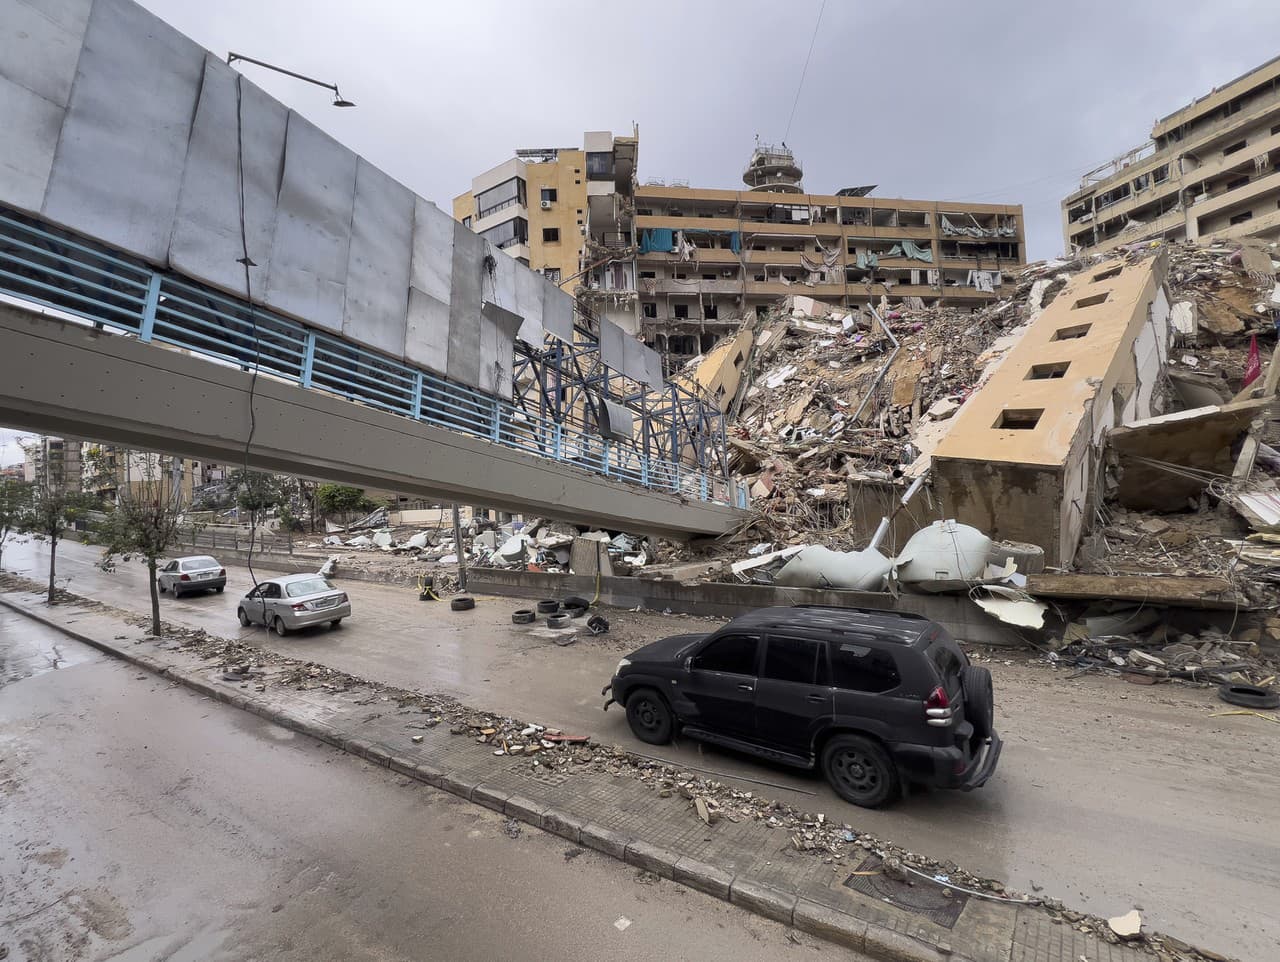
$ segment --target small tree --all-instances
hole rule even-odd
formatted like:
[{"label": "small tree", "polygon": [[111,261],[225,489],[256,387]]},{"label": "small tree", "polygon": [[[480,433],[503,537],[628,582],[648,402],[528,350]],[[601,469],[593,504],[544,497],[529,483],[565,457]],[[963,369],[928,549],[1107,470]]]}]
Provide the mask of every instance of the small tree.
[{"label": "small tree", "polygon": [[108,565],[114,555],[121,555],[126,562],[136,555],[147,564],[149,581],[152,621],[151,633],[158,636],[161,632],[159,600],[156,576],[158,561],[178,540],[183,509],[181,488],[174,485],[167,471],[147,471],[148,476],[119,488],[116,505],[93,531],[95,539],[104,549],[103,564]]},{"label": "small tree", "polygon": [[341,514],[363,510],[371,510],[372,503],[365,495],[363,489],[351,486],[328,483],[319,486],[316,490],[315,498],[317,506],[325,514]]},{"label": "small tree", "polygon": [[0,560],[2,560],[4,544],[8,536],[19,529],[30,502],[32,485],[8,476],[0,478]]},{"label": "small tree", "polygon": [[18,530],[49,539],[50,546],[49,575],[47,597],[47,604],[54,605],[57,545],[70,527],[93,508],[93,499],[78,491],[46,480],[34,485],[27,501],[20,514]]}]

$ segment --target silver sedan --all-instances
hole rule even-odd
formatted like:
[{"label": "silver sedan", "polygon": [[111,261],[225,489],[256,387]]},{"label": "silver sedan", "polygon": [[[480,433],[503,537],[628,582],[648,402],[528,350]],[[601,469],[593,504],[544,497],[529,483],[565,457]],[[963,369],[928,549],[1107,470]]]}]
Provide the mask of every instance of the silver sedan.
[{"label": "silver sedan", "polygon": [[322,576],[315,574],[297,574],[262,581],[240,600],[237,613],[240,624],[244,626],[260,624],[273,630],[282,637],[295,629],[325,623],[336,629],[343,619],[351,615],[351,606],[348,596]]},{"label": "silver sedan", "polygon": [[212,589],[220,593],[224,590],[226,583],[226,570],[211,556],[191,556],[169,560],[157,573],[157,584],[160,592],[170,591],[175,599],[184,594]]}]

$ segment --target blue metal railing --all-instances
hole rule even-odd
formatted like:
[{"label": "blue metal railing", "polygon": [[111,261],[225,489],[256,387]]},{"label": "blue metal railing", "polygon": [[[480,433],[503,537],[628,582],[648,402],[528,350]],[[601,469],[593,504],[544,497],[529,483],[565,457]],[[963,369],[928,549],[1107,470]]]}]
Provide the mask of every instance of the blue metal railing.
[{"label": "blue metal railing", "polygon": [[423,369],[418,369],[284,317],[209,288],[80,241],[0,210],[0,291],[138,338],[145,342],[164,343],[213,360],[234,365],[375,408],[483,439],[500,446],[573,465],[615,479],[697,500],[746,507],[746,490],[731,479],[716,477],[685,464],[645,456],[638,448],[606,439],[579,426],[546,418]]}]

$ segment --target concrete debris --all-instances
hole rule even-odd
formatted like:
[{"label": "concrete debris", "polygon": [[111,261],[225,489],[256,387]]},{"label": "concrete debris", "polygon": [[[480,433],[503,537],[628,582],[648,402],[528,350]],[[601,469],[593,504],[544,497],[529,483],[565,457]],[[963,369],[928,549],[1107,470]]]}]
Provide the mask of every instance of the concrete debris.
[{"label": "concrete debris", "polygon": [[975,528],[948,520],[936,522],[914,534],[894,560],[894,577],[905,583],[916,583],[930,581],[955,581],[968,582],[979,578],[985,570],[993,541]]},{"label": "concrete debris", "polygon": [[820,545],[810,545],[795,553],[775,575],[774,583],[785,586],[846,589],[850,590],[881,591],[891,568],[891,561],[878,551],[870,548],[861,551],[837,552]]},{"label": "concrete debris", "polygon": [[1141,915],[1137,910],[1132,910],[1124,915],[1108,919],[1108,925],[1112,932],[1122,940],[1131,940],[1137,938],[1141,933],[1142,922]]}]

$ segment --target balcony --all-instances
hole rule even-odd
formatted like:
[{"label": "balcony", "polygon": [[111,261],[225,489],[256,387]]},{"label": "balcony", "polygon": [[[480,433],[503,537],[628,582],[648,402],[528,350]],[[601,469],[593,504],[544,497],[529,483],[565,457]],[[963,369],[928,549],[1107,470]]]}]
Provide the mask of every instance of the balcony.
[{"label": "balcony", "polygon": [[693,277],[685,279],[664,278],[660,279],[640,279],[640,291],[647,295],[677,295],[698,296],[704,294],[720,294],[731,295],[743,293],[743,282],[739,279],[724,279],[708,280]]}]

